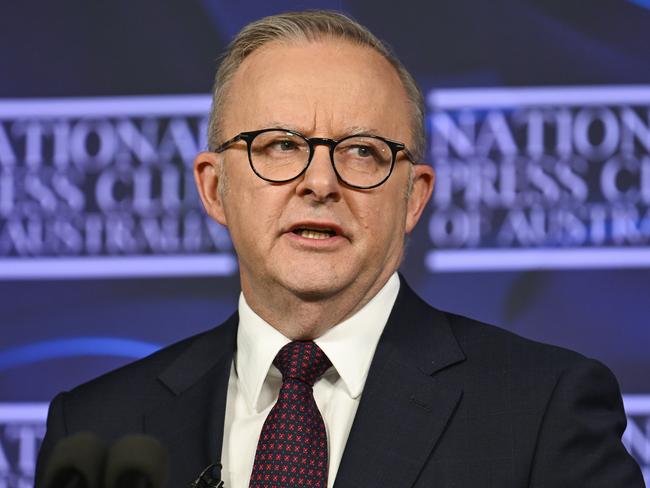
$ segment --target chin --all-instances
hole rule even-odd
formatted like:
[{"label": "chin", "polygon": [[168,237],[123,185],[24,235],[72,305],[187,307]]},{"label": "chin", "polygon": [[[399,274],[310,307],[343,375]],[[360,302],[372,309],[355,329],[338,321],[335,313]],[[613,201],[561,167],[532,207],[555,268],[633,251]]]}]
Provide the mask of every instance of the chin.
[{"label": "chin", "polygon": [[[283,280],[283,285],[298,297],[306,301],[316,301],[322,299],[328,298],[335,295],[347,287],[348,283],[339,276],[333,278],[331,269],[326,273],[314,273],[312,272],[302,273],[298,276],[288,276]],[[350,282],[354,281],[351,278]]]}]

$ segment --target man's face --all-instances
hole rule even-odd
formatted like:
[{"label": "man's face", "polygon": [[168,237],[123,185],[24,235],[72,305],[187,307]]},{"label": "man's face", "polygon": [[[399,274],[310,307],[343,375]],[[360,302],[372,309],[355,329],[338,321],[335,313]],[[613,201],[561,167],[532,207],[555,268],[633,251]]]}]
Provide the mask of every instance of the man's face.
[{"label": "man's face", "polygon": [[[400,152],[392,175],[382,186],[369,190],[353,189],[338,181],[326,146],[317,146],[311,164],[305,173],[295,180],[280,184],[266,182],[255,175],[249,166],[245,142],[241,141],[220,154],[202,153],[196,160],[196,173],[202,198],[209,213],[229,229],[239,259],[242,286],[245,296],[249,290],[284,290],[306,300],[324,299],[346,291],[354,291],[362,300],[373,296],[398,266],[403,252],[404,235],[412,230],[431,192],[433,175],[429,166],[414,166],[414,188],[410,198],[406,197],[411,163]],[[392,66],[373,50],[341,41],[270,43],[251,54],[238,69],[232,80],[222,114],[222,133],[227,139],[241,132],[276,127],[296,130],[308,137],[340,138],[359,132],[376,134],[412,146],[410,110],[404,89]],[[225,186],[220,193],[215,189],[221,163],[224,167]]]}]

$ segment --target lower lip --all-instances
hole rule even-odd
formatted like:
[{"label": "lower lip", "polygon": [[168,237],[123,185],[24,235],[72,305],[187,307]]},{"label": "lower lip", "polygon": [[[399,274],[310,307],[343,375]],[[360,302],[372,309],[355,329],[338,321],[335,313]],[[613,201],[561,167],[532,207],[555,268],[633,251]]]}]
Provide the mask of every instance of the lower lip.
[{"label": "lower lip", "polygon": [[289,232],[285,234],[292,243],[301,247],[307,247],[313,249],[331,249],[342,245],[346,239],[339,235],[332,236],[324,239],[319,239],[307,238],[293,232]]}]

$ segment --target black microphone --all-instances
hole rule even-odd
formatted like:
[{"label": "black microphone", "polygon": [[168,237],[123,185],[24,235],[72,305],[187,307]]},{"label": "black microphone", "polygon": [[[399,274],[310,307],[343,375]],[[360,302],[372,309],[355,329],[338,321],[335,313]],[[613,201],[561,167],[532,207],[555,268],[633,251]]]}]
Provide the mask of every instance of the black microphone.
[{"label": "black microphone", "polygon": [[219,463],[214,463],[209,465],[202,471],[194,482],[190,484],[190,488],[223,488],[224,484],[221,480],[221,471],[222,465]]},{"label": "black microphone", "polygon": [[124,437],[116,442],[109,450],[105,474],[105,488],[161,488],[166,484],[168,472],[168,455],[166,450],[158,440],[149,436],[138,434]]},{"label": "black microphone", "polygon": [[101,488],[101,484],[106,453],[106,447],[95,434],[87,432],[81,432],[65,438],[58,443],[54,448],[44,474],[44,488]]}]

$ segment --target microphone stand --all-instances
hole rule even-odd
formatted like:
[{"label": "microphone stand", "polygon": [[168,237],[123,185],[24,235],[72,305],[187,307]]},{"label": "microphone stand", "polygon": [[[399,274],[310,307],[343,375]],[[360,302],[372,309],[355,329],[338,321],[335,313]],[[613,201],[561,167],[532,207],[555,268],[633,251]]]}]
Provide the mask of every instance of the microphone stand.
[{"label": "microphone stand", "polygon": [[190,488],[224,488],[224,484],[221,480],[221,471],[222,465],[219,463],[212,463],[205,468],[194,482],[190,484]]}]

